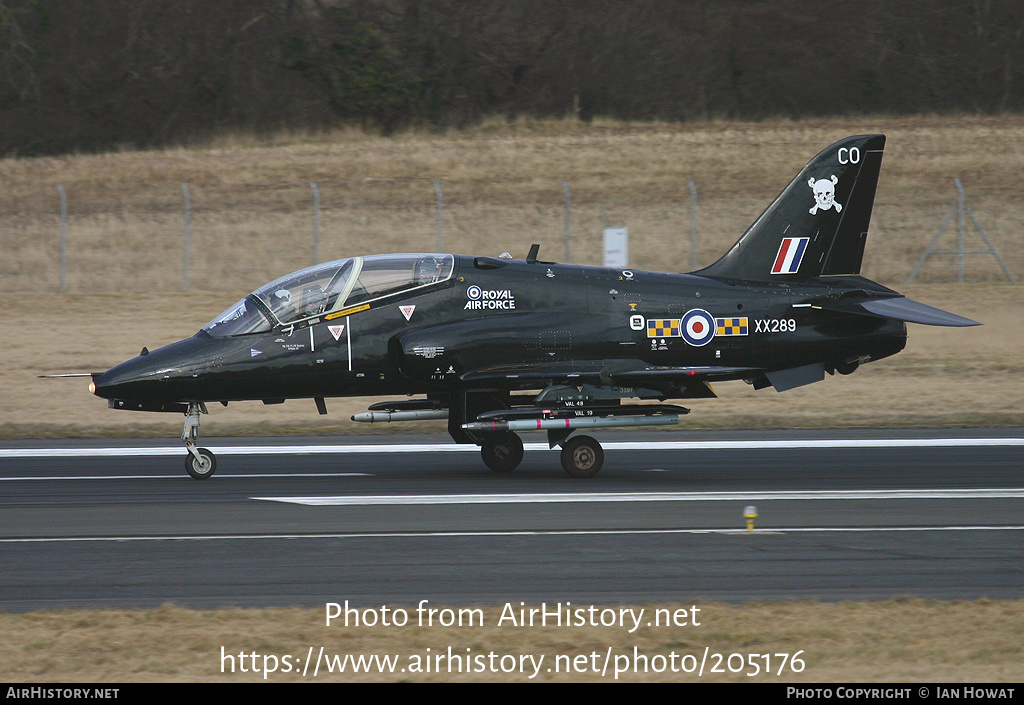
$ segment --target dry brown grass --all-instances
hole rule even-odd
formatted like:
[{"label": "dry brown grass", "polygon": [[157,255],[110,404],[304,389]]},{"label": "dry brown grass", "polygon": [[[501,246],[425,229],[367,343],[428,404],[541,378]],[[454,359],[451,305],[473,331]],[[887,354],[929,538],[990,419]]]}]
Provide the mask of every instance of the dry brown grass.
[{"label": "dry brown grass", "polygon": [[[310,648],[332,654],[401,654],[401,667],[409,664],[409,656],[445,653],[450,645],[455,654],[529,654],[546,657],[538,681],[613,681],[613,667],[607,675],[547,673],[556,656],[599,655],[599,668],[610,646],[613,656],[632,655],[634,646],[646,657],[710,653],[772,654],[803,651],[804,671],[752,677],[734,673],[705,673],[703,677],[672,672],[625,674],[620,681],[836,682],[1020,682],[1024,657],[1024,601],[943,602],[902,599],[875,603],[755,603],[739,606],[714,603],[698,604],[700,626],[641,628],[632,634],[615,627],[496,627],[501,608],[485,606],[485,627],[408,627],[404,628],[325,626],[323,609],[284,609],[199,611],[167,606],[154,610],[63,611],[0,615],[0,680],[11,682],[200,682],[264,680],[261,674],[221,673],[221,646],[227,654],[258,653],[261,668],[265,654],[303,659]],[[465,673],[326,675],[322,670],[316,681],[528,681],[520,674]],[[270,674],[269,682],[315,681],[295,673]],[[656,607],[687,608],[691,605],[644,605],[649,610]]]},{"label": "dry brown grass", "polygon": [[[440,135],[412,132],[385,139],[347,130],[314,137],[295,136],[268,145],[248,140],[224,140],[206,149],[135,152],[0,161],[0,237],[5,253],[0,271],[6,290],[52,291],[57,283],[57,183],[63,184],[69,196],[69,284],[73,292],[175,290],[181,287],[182,182],[189,182],[193,206],[193,286],[211,290],[244,290],[312,261],[312,197],[308,182],[317,181],[323,194],[323,258],[382,251],[422,251],[436,248],[433,179],[443,183],[446,204],[445,249],[473,253],[525,252],[531,242],[539,242],[549,258],[563,254],[562,179],[570,183],[573,200],[573,260],[598,263],[602,226],[629,225],[633,267],[677,270],[689,263],[689,179],[695,180],[700,196],[698,263],[713,262],[813,154],[842,135],[879,130],[890,136],[864,271],[884,283],[902,282],[955,201],[952,176],[962,177],[971,206],[1014,271],[1024,273],[1024,257],[1018,237],[1023,218],[1017,201],[1024,188],[1024,122],[1019,118],[879,118],[800,122],[659,124],[495,123],[467,132]],[[973,281],[1001,279],[992,258],[973,256],[968,271]],[[924,280],[949,281],[954,269],[949,259],[927,266]]]}]

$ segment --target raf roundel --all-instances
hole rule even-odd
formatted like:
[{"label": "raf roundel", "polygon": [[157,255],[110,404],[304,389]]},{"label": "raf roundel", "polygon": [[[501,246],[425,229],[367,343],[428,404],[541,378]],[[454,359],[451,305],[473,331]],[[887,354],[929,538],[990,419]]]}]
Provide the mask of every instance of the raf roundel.
[{"label": "raf roundel", "polygon": [[482,292],[480,287],[476,285],[471,285],[467,290],[467,297],[471,300],[477,300],[481,298]]},{"label": "raf roundel", "polygon": [[714,318],[706,311],[699,309],[694,309],[687,312],[681,320],[681,333],[686,342],[694,346],[702,346],[711,341],[715,334],[716,327]]}]

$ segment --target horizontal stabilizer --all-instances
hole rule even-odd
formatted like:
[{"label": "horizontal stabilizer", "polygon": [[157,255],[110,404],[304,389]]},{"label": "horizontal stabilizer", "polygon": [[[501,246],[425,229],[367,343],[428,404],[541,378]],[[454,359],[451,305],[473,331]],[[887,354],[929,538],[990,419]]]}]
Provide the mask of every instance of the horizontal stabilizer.
[{"label": "horizontal stabilizer", "polygon": [[983,325],[976,321],[902,297],[892,298],[875,299],[859,303],[860,307],[871,314],[901,321],[937,326],[960,327]]}]

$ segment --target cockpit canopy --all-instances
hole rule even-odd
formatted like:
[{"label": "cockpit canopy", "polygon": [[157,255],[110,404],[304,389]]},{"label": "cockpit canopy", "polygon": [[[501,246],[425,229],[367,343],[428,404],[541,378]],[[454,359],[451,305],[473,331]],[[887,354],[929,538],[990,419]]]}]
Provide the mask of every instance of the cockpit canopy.
[{"label": "cockpit canopy", "polygon": [[207,324],[202,330],[216,338],[266,332],[277,326],[286,326],[366,302],[393,296],[450,279],[455,261],[452,255],[430,254],[398,254],[348,258],[306,268],[273,281],[252,293]]}]

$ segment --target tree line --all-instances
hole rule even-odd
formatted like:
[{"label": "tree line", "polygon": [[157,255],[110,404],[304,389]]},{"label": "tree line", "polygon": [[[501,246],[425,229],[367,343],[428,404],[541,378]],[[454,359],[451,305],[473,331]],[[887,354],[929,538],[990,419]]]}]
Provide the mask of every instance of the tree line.
[{"label": "tree line", "polygon": [[492,115],[686,121],[713,118],[757,119],[863,113],[1020,112],[1024,105],[1024,4],[1017,0],[558,0],[0,0],[0,154],[41,154],[183,143],[227,130],[269,131],[356,123],[388,132],[407,125],[466,126]]}]

